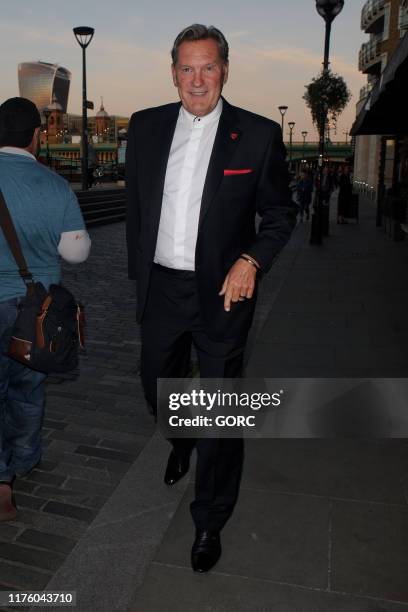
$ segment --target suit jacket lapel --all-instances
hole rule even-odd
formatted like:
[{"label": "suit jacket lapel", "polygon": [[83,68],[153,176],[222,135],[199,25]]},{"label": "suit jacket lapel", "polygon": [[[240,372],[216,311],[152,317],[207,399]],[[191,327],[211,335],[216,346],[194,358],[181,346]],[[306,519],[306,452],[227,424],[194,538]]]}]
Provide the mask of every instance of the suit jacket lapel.
[{"label": "suit jacket lapel", "polygon": [[238,126],[238,120],[234,108],[223,99],[223,107],[217,131],[211,156],[204,186],[201,204],[199,226],[200,227],[207,213],[219,187],[224,174],[224,169],[228,168],[229,161],[236,149],[240,139],[241,131]]}]

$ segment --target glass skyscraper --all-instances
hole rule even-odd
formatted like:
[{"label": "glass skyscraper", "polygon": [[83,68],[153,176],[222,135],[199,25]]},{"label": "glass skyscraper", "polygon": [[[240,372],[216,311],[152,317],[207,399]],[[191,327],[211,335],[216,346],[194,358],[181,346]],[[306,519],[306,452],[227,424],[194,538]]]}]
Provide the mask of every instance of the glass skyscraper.
[{"label": "glass skyscraper", "polygon": [[64,113],[67,113],[68,96],[71,77],[71,72],[65,68],[58,65],[44,62],[25,62],[18,65],[18,79],[20,96],[27,98],[34,102],[41,113],[45,107],[51,104],[54,98],[61,106]]}]

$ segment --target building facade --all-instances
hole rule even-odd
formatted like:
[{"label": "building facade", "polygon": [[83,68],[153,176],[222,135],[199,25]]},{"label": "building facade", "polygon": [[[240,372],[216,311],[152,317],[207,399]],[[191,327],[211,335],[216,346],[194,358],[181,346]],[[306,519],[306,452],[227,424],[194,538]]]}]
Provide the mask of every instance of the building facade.
[{"label": "building facade", "polygon": [[71,72],[59,65],[45,62],[25,62],[18,65],[18,79],[20,96],[27,98],[33,102],[41,113],[45,108],[52,104],[54,100],[61,106],[63,114],[67,112],[68,99],[71,76]]},{"label": "building facade", "polygon": [[[390,58],[404,35],[408,26],[408,0],[367,0],[363,6],[361,14],[361,30],[369,36],[369,40],[363,43],[359,52],[358,65],[360,71],[367,75],[367,83],[360,91],[360,96],[356,109],[357,117],[368,102],[370,94],[384,71]],[[382,154],[382,141],[380,136],[374,135],[355,136],[355,148],[354,179],[359,188],[375,196],[378,191],[380,158]],[[385,176],[385,186],[392,183],[392,176]]]},{"label": "building facade", "polygon": [[[129,121],[128,117],[114,115],[110,115],[102,108],[103,112],[102,116],[98,110],[98,114],[88,117],[88,138],[96,143],[116,143],[127,131]],[[80,136],[82,129],[82,116],[75,114],[65,114],[63,118],[63,127],[65,134],[64,140],[69,140],[73,136]]]},{"label": "building facade", "polygon": [[94,135],[97,141],[100,142],[109,141],[110,135],[110,119],[109,115],[106,111],[103,104],[103,99],[101,99],[101,104],[100,108],[95,117],[95,131]]}]

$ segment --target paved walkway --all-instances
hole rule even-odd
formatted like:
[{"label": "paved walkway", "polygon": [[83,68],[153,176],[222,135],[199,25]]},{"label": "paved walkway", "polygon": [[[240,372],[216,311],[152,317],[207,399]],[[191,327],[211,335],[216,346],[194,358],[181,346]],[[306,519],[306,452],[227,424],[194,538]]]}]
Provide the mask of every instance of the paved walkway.
[{"label": "paved walkway", "polygon": [[[394,612],[408,609],[408,523],[408,446],[405,440],[323,440],[283,439],[248,441],[242,488],[235,514],[223,533],[224,556],[211,574],[199,576],[191,571],[188,558],[194,531],[187,511],[194,481],[185,478],[172,489],[162,485],[162,473],[168,453],[168,444],[152,431],[137,376],[139,343],[134,318],[134,290],[124,274],[123,224],[93,230],[93,255],[87,264],[66,271],[65,280],[88,304],[90,347],[78,380],[52,379],[48,391],[45,456],[42,465],[20,484],[20,521],[0,526],[0,588],[77,590],[79,612],[143,612],[196,610],[200,612],[258,611],[297,612]],[[365,209],[359,225],[332,226],[332,235],[321,248],[308,244],[309,224],[300,224],[270,274],[264,279],[254,329],[249,345],[248,374],[254,376],[292,377],[337,376],[364,377],[408,377],[408,288],[405,280],[408,260],[408,242],[392,243],[374,224],[374,210]]]}]

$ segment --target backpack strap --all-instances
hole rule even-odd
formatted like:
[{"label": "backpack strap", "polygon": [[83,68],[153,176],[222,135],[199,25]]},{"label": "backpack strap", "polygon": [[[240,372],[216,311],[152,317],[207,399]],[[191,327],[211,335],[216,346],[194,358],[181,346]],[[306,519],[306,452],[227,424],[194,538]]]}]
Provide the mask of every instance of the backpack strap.
[{"label": "backpack strap", "polygon": [[0,224],[11,252],[17,264],[19,273],[27,287],[28,285],[34,283],[33,278],[31,273],[28,269],[24,255],[22,251],[20,242],[18,238],[12,218],[3,195],[0,188]]}]

